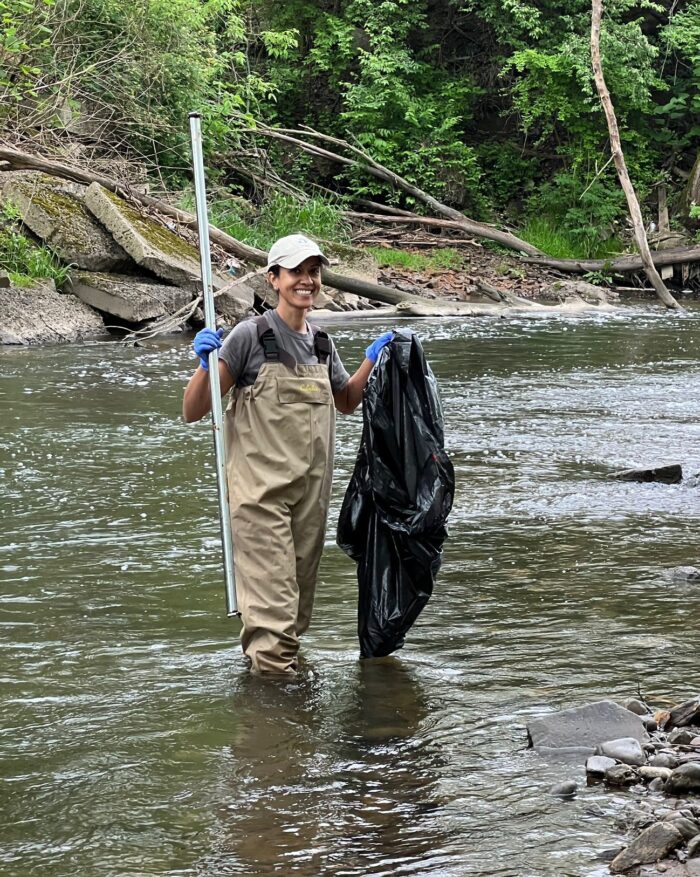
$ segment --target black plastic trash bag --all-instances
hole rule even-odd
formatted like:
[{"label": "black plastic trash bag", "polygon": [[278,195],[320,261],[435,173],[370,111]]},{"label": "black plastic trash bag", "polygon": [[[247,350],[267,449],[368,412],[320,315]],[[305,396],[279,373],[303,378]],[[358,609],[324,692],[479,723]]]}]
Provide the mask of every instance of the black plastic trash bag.
[{"label": "black plastic trash bag", "polygon": [[391,342],[383,348],[368,381],[363,400],[363,433],[355,468],[342,505],[337,530],[337,544],[357,562],[359,590],[358,631],[362,658],[385,656],[402,647],[405,636],[430,597],[441,562],[442,546],[447,533],[445,524],[452,505],[454,490],[454,469],[444,450],[443,417],[436,382],[416,335],[396,331]]}]

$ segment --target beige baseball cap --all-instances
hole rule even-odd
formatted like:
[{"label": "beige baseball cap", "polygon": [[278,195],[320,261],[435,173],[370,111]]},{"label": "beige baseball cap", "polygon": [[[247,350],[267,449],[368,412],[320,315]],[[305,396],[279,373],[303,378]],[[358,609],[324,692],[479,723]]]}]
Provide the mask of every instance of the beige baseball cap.
[{"label": "beige baseball cap", "polygon": [[293,234],[278,239],[269,250],[267,265],[265,270],[269,271],[275,265],[290,269],[294,268],[310,257],[315,256],[319,258],[324,265],[329,266],[330,262],[314,241],[301,234]]}]

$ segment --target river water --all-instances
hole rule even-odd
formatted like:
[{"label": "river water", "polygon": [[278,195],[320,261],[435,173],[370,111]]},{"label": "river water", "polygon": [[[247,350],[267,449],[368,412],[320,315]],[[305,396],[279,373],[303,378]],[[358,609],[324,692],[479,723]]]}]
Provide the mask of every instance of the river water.
[{"label": "river water", "polygon": [[[537,320],[426,320],[402,323],[417,330],[439,381],[458,484],[442,572],[433,597],[395,659],[360,663],[357,657],[354,565],[334,546],[334,522],[354,461],[362,418],[339,418],[337,477],[315,618],[304,644],[304,670],[294,684],[271,683],[248,677],[236,642],[237,622],[225,619],[210,429],[179,420],[181,391],[194,364],[187,338],[169,338],[134,350],[112,345],[0,350],[0,407],[2,658],[0,872],[6,877],[109,877],[261,875],[599,877],[608,872],[599,854],[624,840],[616,821],[627,795],[586,787],[582,765],[548,764],[525,746],[528,718],[606,697],[621,699],[641,693],[656,704],[687,698],[700,690],[698,586],[670,584],[663,570],[699,562],[700,491],[690,476],[700,469],[700,311],[671,315],[649,305],[609,316]],[[622,483],[607,478],[610,469],[680,462],[687,477],[677,486]],[[335,322],[331,329],[348,366],[358,361],[368,340],[388,327],[375,321]],[[547,794],[552,784],[572,777],[582,784],[577,798],[566,803]]]}]

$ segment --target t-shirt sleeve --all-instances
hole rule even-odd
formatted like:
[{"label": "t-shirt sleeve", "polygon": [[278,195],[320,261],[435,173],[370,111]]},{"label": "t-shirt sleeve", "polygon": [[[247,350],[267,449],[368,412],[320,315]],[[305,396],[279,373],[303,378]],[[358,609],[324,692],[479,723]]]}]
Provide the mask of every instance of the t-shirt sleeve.
[{"label": "t-shirt sleeve", "polygon": [[331,340],[332,348],[330,370],[330,380],[333,393],[335,393],[343,390],[347,384],[350,377],[341,360],[334,343]]},{"label": "t-shirt sleeve", "polygon": [[257,341],[257,327],[253,320],[247,320],[237,324],[226,337],[220,350],[219,355],[226,365],[232,376],[236,386],[250,357],[253,346],[253,340]]}]

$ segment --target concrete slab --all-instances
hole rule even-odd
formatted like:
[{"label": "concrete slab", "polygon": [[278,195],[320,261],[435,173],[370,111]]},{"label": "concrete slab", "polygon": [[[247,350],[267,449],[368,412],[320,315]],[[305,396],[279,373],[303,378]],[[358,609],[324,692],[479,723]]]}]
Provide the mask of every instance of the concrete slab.
[{"label": "concrete slab", "polygon": [[39,172],[16,172],[3,175],[2,196],[3,201],[12,203],[16,208],[23,223],[54,252],[61,261],[88,270],[124,270],[133,261],[83,204],[84,187]]},{"label": "concrete slab", "polygon": [[96,183],[92,183],[85,193],[85,205],[112,235],[117,242],[131,257],[136,263],[161,278],[191,291],[197,291],[201,288],[199,255],[197,249],[155,220],[143,215],[124,200]]},{"label": "concrete slab", "polygon": [[58,294],[52,280],[30,288],[16,287],[0,290],[0,345],[22,345],[67,343],[106,334],[105,326],[99,314],[71,294]]},{"label": "concrete slab", "polygon": [[175,313],[192,299],[192,293],[180,287],[165,285],[144,278],[114,274],[79,272],[75,271],[70,273],[67,288],[82,301],[98,310],[132,323],[137,323]]}]

